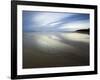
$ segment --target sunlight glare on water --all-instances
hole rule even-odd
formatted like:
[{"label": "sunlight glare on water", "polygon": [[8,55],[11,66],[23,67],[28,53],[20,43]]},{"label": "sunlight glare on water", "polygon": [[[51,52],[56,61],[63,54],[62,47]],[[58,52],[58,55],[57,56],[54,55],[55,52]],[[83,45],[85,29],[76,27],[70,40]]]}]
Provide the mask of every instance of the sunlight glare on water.
[{"label": "sunlight glare on water", "polygon": [[89,35],[87,34],[74,33],[66,33],[68,34],[62,33],[61,35],[65,38],[69,40],[82,42],[87,42],[88,44],[89,40]]},{"label": "sunlight glare on water", "polygon": [[[68,52],[76,52],[80,50],[78,46],[80,46],[80,48],[84,46],[86,44],[88,45],[89,43],[89,35],[88,34],[76,33],[41,33],[35,32],[37,33],[25,33],[26,37],[25,35],[25,41],[24,39],[25,45],[28,47],[32,47],[30,46],[35,47],[36,47],[40,50],[48,52],[46,51],[56,51],[54,52],[65,51],[66,50]],[[73,47],[76,45],[77,45],[77,47]],[[84,44],[84,45],[80,45],[83,44]]]},{"label": "sunlight glare on water", "polygon": [[70,46],[70,45],[59,42],[59,37],[52,35],[53,36],[42,35],[40,37],[39,35],[36,41],[39,47],[40,46],[42,48],[53,48],[60,49],[65,47],[72,48],[72,46]]}]

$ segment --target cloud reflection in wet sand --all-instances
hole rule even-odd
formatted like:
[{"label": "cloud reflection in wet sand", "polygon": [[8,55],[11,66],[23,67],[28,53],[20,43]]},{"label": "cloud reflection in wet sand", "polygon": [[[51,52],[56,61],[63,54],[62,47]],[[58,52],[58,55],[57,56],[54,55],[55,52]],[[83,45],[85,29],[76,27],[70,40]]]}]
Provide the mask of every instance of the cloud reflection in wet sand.
[{"label": "cloud reflection in wet sand", "polygon": [[74,66],[89,65],[89,36],[88,34],[76,33],[63,33],[59,32],[53,33],[54,32],[48,33],[31,32],[27,32],[22,35],[24,36],[23,39],[24,39],[23,46],[24,47],[23,52],[23,67],[26,68],[43,67],[52,67],[59,66],[57,67],[64,66]]}]

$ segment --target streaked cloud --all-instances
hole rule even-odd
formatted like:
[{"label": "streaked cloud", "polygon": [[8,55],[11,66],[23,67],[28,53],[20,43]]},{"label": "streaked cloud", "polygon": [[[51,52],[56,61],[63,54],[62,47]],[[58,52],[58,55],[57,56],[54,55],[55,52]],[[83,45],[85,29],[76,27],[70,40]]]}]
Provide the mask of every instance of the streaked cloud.
[{"label": "streaked cloud", "polygon": [[42,12],[38,11],[23,11],[23,30],[26,31],[74,31],[80,29],[85,29],[89,28],[89,14],[75,13],[55,12],[46,12],[40,11]]}]

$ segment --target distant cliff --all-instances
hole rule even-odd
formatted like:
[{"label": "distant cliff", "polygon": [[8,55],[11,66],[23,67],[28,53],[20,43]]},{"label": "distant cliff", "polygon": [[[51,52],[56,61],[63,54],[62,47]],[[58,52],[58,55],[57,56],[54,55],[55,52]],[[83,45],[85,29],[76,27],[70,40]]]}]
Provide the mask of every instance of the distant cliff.
[{"label": "distant cliff", "polygon": [[85,33],[89,34],[90,30],[91,29],[79,29],[81,30],[77,30],[76,32]]}]

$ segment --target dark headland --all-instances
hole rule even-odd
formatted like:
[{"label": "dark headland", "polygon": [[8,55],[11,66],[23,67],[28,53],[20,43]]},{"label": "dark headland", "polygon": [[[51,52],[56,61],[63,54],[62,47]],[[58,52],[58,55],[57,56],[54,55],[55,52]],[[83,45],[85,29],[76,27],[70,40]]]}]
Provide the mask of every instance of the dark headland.
[{"label": "dark headland", "polygon": [[79,29],[81,30],[77,30],[76,32],[89,34],[90,33],[90,29]]}]

